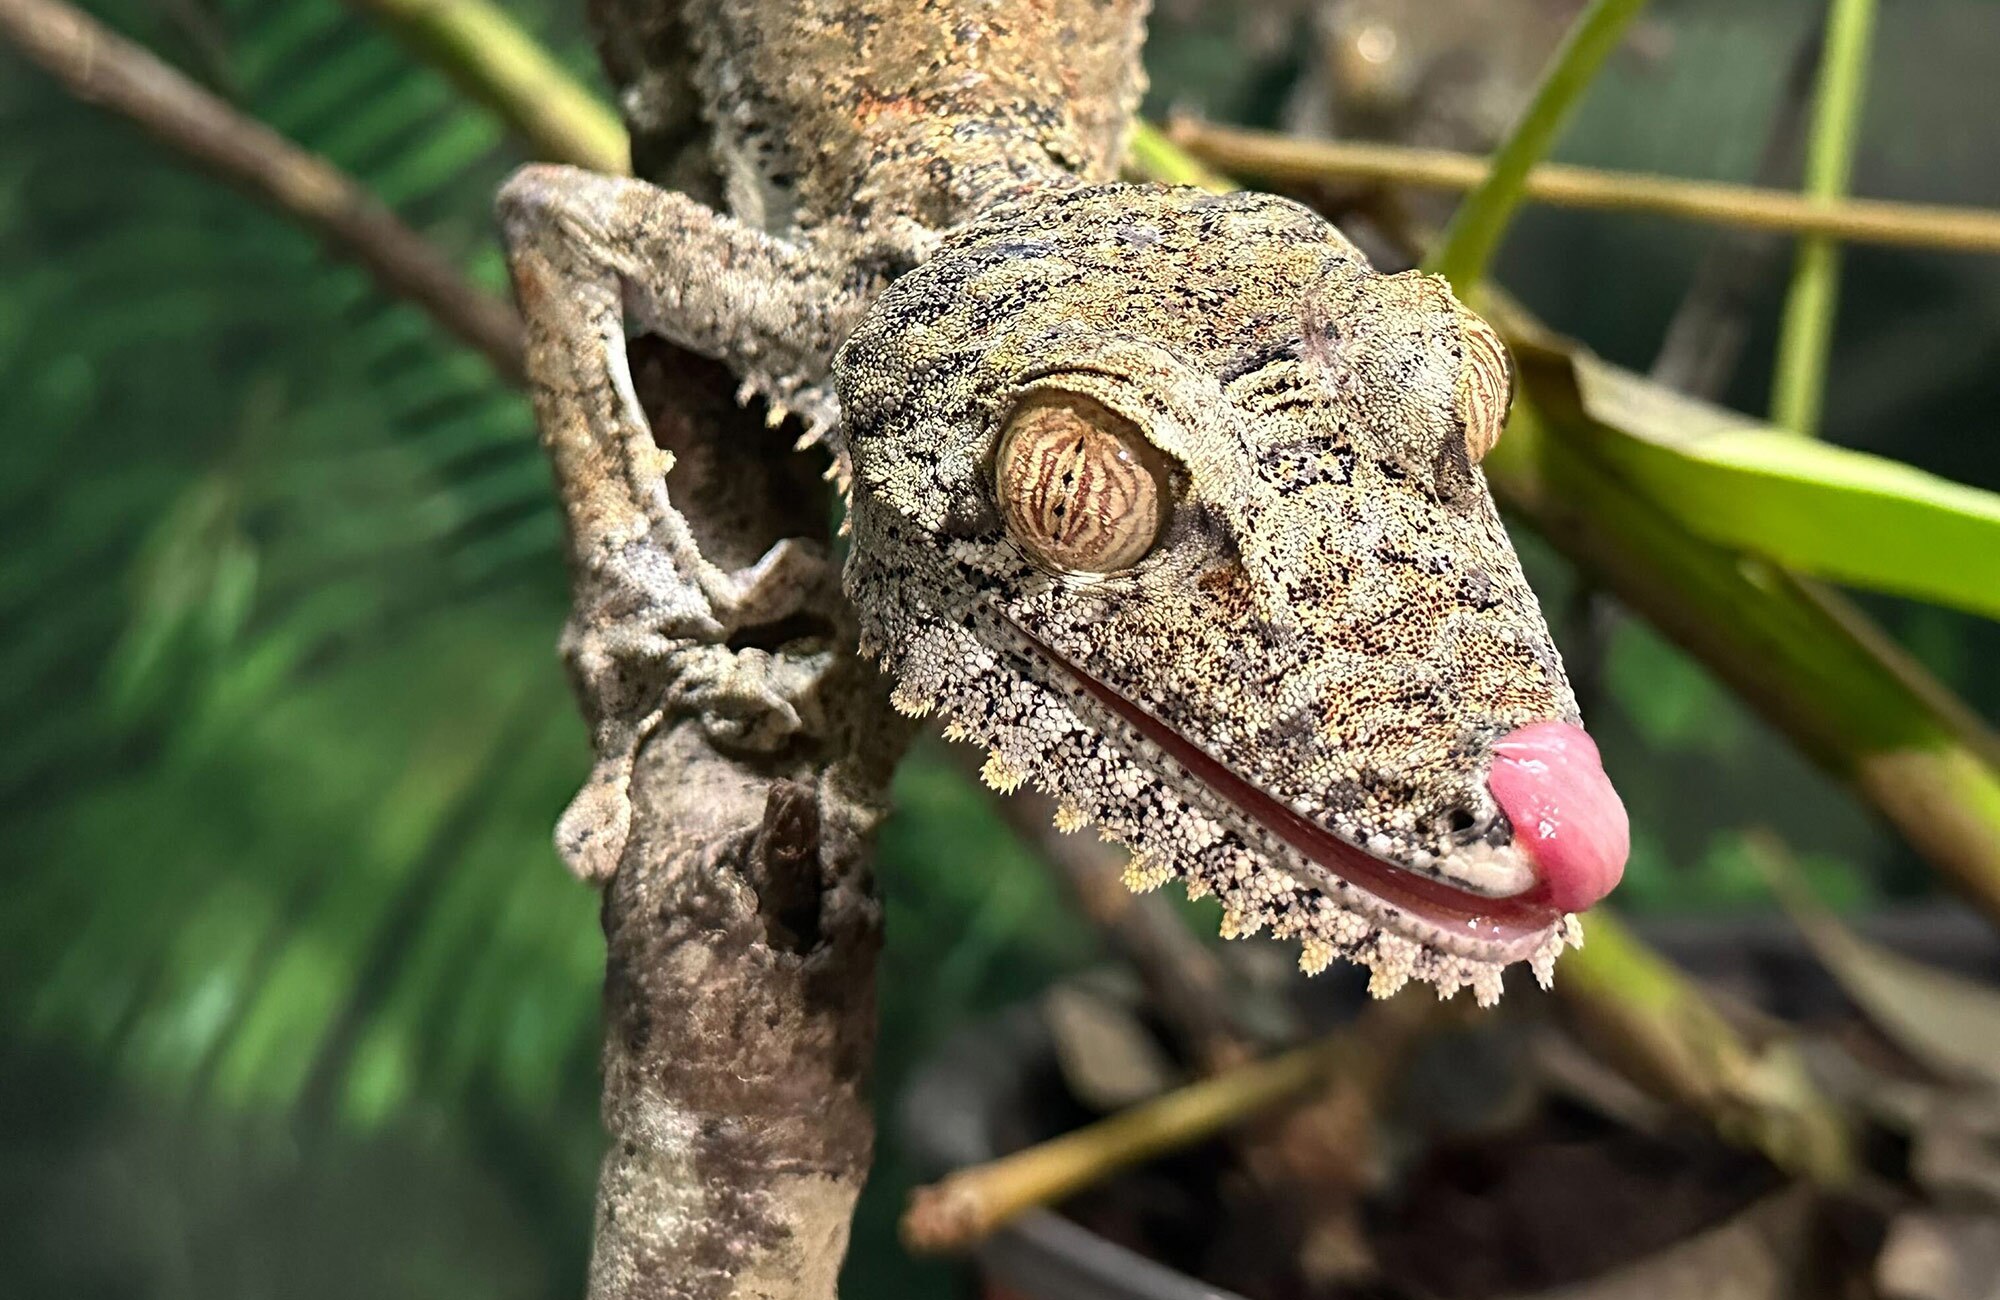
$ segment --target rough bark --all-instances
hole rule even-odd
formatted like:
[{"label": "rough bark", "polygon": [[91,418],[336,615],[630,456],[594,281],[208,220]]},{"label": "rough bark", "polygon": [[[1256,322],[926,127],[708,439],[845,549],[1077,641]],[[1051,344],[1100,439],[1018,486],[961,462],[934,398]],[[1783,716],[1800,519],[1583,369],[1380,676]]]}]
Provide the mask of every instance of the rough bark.
[{"label": "rough bark", "polygon": [[[852,1207],[867,1173],[873,1134],[864,1089],[875,1033],[873,969],[881,928],[864,852],[902,736],[872,675],[845,650],[821,690],[822,709],[797,742],[778,754],[724,753],[693,717],[668,722],[643,750],[632,784],[632,834],[603,904],[607,949],[604,1119],[611,1138],[601,1177],[590,1294],[597,1300],[628,1297],[833,1296]],[[746,563],[783,535],[822,532],[829,505],[813,468],[732,399],[728,372],[655,341],[633,344],[634,377],[660,443],[675,452],[674,500],[710,559],[727,567]],[[825,634],[851,646],[838,594],[762,635],[774,665]]]},{"label": "rough bark", "polygon": [[[873,972],[881,925],[864,854],[905,729],[887,708],[880,682],[853,657],[850,619],[831,585],[780,625],[737,631],[730,645],[779,677],[799,670],[786,659],[822,653],[828,639],[840,647],[801,732],[778,753],[746,753],[719,746],[696,718],[668,719],[643,749],[631,784],[632,830],[602,908],[607,945],[604,1119],[611,1140],[601,1173],[589,1294],[595,1299],[749,1297],[819,1300],[834,1296],[853,1206],[869,1167],[873,1128],[864,1090],[875,1036]],[[749,563],[783,536],[823,537],[832,505],[812,463],[790,451],[787,431],[764,429],[760,412],[737,408],[728,371],[652,339],[631,345],[635,383],[660,444],[675,453],[672,499],[709,560],[729,569]],[[591,617],[596,595],[579,587],[576,619]],[[584,700],[591,716],[620,701]]]},{"label": "rough bark", "polygon": [[[854,654],[852,624],[836,584],[828,584],[778,625],[737,630],[728,641],[742,661],[783,680],[813,673],[802,660],[836,647],[800,729],[778,753],[732,751],[692,717],[666,719],[645,745],[631,778],[631,832],[602,906],[607,948],[603,1115],[610,1141],[600,1174],[590,1300],[829,1299],[835,1295],[853,1207],[868,1172],[874,1134],[865,1089],[875,1038],[874,969],[881,919],[866,863],[867,837],[883,810],[885,786],[909,731],[887,706],[885,688]],[[750,565],[783,537],[825,540],[835,505],[814,461],[791,450],[795,429],[766,429],[761,408],[740,408],[728,370],[651,338],[630,345],[634,384],[660,445],[675,454],[667,489],[706,559],[728,571]],[[685,85],[689,53],[676,6],[657,0],[590,0],[589,15],[631,135],[635,172],[657,183],[714,197],[704,133]],[[599,601],[579,565],[571,642]],[[594,697],[580,675],[587,717],[632,702]]]}]

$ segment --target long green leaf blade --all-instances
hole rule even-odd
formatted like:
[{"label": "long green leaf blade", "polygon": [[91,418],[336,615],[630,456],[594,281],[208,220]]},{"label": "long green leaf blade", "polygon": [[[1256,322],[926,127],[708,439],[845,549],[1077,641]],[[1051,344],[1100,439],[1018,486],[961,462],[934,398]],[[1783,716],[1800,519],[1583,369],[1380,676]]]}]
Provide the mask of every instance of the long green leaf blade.
[{"label": "long green leaf blade", "polygon": [[2000,494],[1957,483],[1894,460],[1807,440],[1716,406],[1680,395],[1583,353],[1565,351],[1536,358],[1531,350],[1523,365],[1570,365],[1583,411],[1591,418],[1592,450],[1695,534],[1716,543],[1778,561],[1801,572],[1860,588],[1907,596],[2000,619]]}]

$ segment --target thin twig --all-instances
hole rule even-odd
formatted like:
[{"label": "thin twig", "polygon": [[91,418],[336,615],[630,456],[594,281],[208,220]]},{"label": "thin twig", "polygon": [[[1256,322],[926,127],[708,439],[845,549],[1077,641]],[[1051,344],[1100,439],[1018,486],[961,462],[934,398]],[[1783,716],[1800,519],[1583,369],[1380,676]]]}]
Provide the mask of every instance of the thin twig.
[{"label": "thin twig", "polygon": [[349,0],[355,8],[379,20],[488,108],[525,142],[536,158],[620,175],[629,169],[630,157],[626,133],[615,114],[505,12],[484,0]]},{"label": "thin twig", "polygon": [[[1641,214],[1792,234],[1821,234],[1847,242],[1990,254],[2000,253],[2000,212],[1859,198],[1817,203],[1796,194],[1752,186],[1544,163],[1529,173],[1523,191],[1524,199],[1571,208]],[[1171,122],[1166,136],[1201,161],[1235,175],[1268,184],[1293,185],[1333,181],[1464,191],[1480,186],[1490,173],[1490,160],[1473,154],[1367,143],[1315,141],[1273,133],[1226,127],[1183,118]]]},{"label": "thin twig", "polygon": [[[1817,431],[1837,308],[1841,254],[1838,243],[1828,236],[1816,236],[1800,242],[1782,318],[1771,408],[1772,423],[1808,436]],[[1831,0],[1805,176],[1806,193],[1816,204],[1838,199],[1846,195],[1863,99],[1874,18],[1874,0]]]},{"label": "thin twig", "polygon": [[1445,276],[1461,296],[1468,298],[1483,276],[1521,200],[1523,183],[1531,170],[1545,158],[1605,60],[1621,41],[1626,27],[1644,6],[1645,0],[1592,0],[1564,37],[1529,104],[1494,157],[1490,175],[1458,206],[1428,269]]},{"label": "thin twig", "polygon": [[510,383],[522,382],[521,327],[515,312],[504,300],[475,288],[425,240],[341,171],[218,99],[146,51],[59,0],[0,0],[0,32],[78,98],[114,111],[202,167],[298,221],[367,269],[387,293],[413,301],[456,337],[483,354]]},{"label": "thin twig", "polygon": [[1428,1023],[1435,1002],[1411,991],[1373,1007],[1363,1019],[1323,1039],[1265,1060],[1244,1064],[1056,1138],[983,1164],[958,1170],[937,1183],[915,1190],[901,1224],[907,1248],[924,1254],[965,1250],[1028,1210],[1059,1201],[1128,1167],[1189,1145],[1303,1095],[1348,1071],[1391,1054],[1412,1027]]},{"label": "thin twig", "polygon": [[[1737,368],[1750,323],[1752,289],[1765,281],[1785,247],[1781,238],[1773,232],[1735,228],[1719,232],[1698,265],[1666,329],[1648,375],[1655,383],[1690,395],[1720,401]],[[1766,186],[1786,185],[1795,173],[1806,124],[1806,111],[1822,45],[1817,27],[1798,42],[1768,130],[1753,182]]]}]

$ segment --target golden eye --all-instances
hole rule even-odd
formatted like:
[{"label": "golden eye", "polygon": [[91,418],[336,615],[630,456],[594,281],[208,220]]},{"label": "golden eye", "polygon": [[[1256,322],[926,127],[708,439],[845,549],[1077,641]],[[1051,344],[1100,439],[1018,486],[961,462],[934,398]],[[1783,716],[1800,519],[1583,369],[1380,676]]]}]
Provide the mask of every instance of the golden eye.
[{"label": "golden eye", "polygon": [[1477,465],[1500,437],[1511,404],[1512,388],[1511,364],[1505,346],[1490,326],[1469,312],[1462,315],[1466,345],[1457,385],[1456,401],[1463,423],[1469,461]]},{"label": "golden eye", "polygon": [[1105,574],[1131,567],[1153,548],[1170,510],[1165,459],[1130,422],[1091,398],[1067,392],[1039,391],[1028,396],[1007,419],[995,460],[999,505],[1009,533],[1035,560],[1052,569]]}]

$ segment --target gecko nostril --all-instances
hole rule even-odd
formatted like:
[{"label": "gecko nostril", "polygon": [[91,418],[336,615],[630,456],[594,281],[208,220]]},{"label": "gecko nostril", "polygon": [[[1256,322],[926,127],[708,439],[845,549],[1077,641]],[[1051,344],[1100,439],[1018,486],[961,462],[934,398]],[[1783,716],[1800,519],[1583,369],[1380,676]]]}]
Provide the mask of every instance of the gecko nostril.
[{"label": "gecko nostril", "polygon": [[1476,808],[1468,805],[1461,805],[1452,809],[1438,820],[1444,835],[1454,844],[1467,845],[1482,841],[1496,842],[1496,832],[1504,839],[1504,820],[1497,810]]}]

